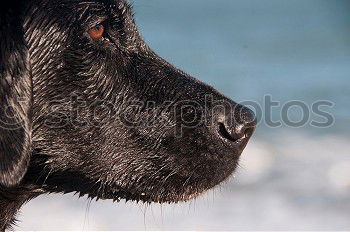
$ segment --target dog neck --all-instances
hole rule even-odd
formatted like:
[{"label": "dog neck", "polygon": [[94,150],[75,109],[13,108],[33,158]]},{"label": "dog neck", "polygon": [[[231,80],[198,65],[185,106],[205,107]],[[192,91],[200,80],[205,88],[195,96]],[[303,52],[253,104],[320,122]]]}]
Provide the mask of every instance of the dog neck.
[{"label": "dog neck", "polygon": [[15,217],[18,212],[22,206],[24,204],[30,200],[36,197],[41,194],[38,192],[33,192],[29,190],[31,189],[19,187],[8,189],[10,188],[5,188],[0,186],[0,231],[5,231],[5,229],[10,229],[12,225],[14,225],[16,221]]}]

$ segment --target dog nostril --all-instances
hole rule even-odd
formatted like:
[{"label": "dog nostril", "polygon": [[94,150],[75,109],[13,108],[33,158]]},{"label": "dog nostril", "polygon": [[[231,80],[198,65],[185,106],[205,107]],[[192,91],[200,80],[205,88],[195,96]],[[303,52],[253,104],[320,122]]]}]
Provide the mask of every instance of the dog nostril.
[{"label": "dog nostril", "polygon": [[238,139],[236,135],[232,135],[227,129],[225,125],[223,123],[219,123],[219,134],[223,137],[233,142],[236,142],[239,138]]},{"label": "dog nostril", "polygon": [[215,132],[220,138],[225,140],[225,142],[230,142],[235,144],[235,146],[241,147],[245,146],[253,134],[257,124],[257,122],[254,112],[244,106],[238,105],[235,110],[229,114],[223,111],[219,111],[217,114],[217,122],[216,127],[211,128],[217,131]]},{"label": "dog nostril", "polygon": [[224,123],[219,123],[219,134],[224,138],[230,141],[235,142],[239,141],[240,139],[249,138],[251,137],[255,129],[255,126],[248,127],[248,125],[243,126],[239,128],[236,128],[233,130],[232,131],[227,128]]},{"label": "dog nostril", "polygon": [[247,127],[244,132],[244,137],[248,138],[251,137],[255,130],[255,126],[251,126],[253,127]]}]

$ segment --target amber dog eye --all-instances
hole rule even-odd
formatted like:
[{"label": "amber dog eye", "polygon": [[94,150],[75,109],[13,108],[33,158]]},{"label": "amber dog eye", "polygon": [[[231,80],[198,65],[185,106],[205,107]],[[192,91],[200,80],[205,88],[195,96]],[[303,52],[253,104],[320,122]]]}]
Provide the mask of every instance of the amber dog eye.
[{"label": "amber dog eye", "polygon": [[93,40],[98,41],[102,39],[104,34],[105,30],[104,26],[101,24],[98,25],[94,27],[89,29],[88,32],[88,33]]}]

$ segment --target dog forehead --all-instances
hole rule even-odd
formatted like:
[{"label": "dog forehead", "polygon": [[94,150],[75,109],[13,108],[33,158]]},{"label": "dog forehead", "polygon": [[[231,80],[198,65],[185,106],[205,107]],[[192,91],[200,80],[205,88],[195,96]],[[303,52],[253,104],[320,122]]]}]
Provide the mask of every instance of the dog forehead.
[{"label": "dog forehead", "polygon": [[[24,21],[26,26],[34,23],[34,27],[38,22],[42,27],[42,22],[46,21],[49,24],[61,25],[63,27],[76,23],[87,24],[94,24],[99,21],[105,20],[108,18],[114,19],[114,22],[122,23],[131,22],[133,18],[132,15],[132,8],[128,2],[124,0],[30,0],[22,4],[25,17]],[[18,14],[14,15],[14,11],[12,13],[16,18]],[[21,0],[13,0],[16,1],[23,1]],[[124,19],[122,20],[115,20],[117,19]]]},{"label": "dog forehead", "polygon": [[127,8],[130,6],[129,2],[126,0],[46,0],[49,1],[53,4],[63,4],[63,5],[67,4],[79,7],[115,7],[120,10]]},{"label": "dog forehead", "polygon": [[43,0],[47,4],[43,4],[49,8],[54,9],[61,9],[63,8],[69,11],[69,13],[77,13],[81,15],[88,14],[106,14],[110,13],[115,16],[126,18],[130,15],[132,18],[132,8],[130,3],[126,0]]}]

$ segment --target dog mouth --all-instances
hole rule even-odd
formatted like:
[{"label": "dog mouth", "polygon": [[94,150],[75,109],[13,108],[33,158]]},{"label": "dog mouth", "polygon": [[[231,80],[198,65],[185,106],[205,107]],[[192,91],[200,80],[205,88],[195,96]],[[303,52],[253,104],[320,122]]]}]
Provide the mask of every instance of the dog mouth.
[{"label": "dog mouth", "polygon": [[[209,190],[214,188],[230,178],[237,168],[240,156],[250,139],[256,127],[246,129],[243,136],[239,137],[233,137],[223,124],[218,124],[218,132],[224,141],[224,146],[220,145],[210,149],[208,148],[200,155],[193,152],[190,154],[188,159],[185,163],[186,158],[177,160],[174,166],[165,173],[159,176],[160,182],[148,182],[132,184],[125,187],[113,186],[106,187],[105,193],[101,194],[98,198],[105,199],[111,199],[117,202],[122,200],[149,203],[171,203],[186,202],[198,197]],[[181,173],[172,176],[168,180],[167,176],[180,166],[186,166],[190,163],[195,164]],[[180,151],[176,150],[177,157],[181,154]],[[167,184],[163,186],[164,183],[166,179]],[[215,149],[221,149],[219,152]],[[154,170],[161,169],[156,168]],[[159,171],[153,171],[156,173]],[[191,156],[196,156],[196,158]]]}]

